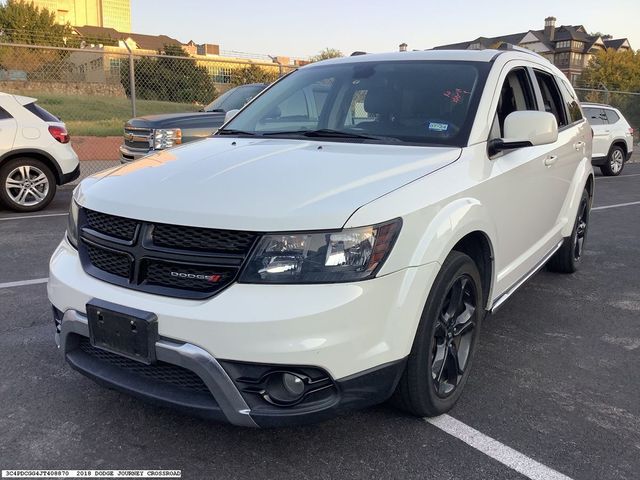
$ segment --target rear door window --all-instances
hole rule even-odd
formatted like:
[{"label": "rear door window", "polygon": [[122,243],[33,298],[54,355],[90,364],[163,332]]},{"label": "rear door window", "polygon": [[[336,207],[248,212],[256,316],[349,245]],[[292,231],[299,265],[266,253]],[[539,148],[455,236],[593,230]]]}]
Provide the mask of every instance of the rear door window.
[{"label": "rear door window", "polygon": [[607,116],[603,109],[599,108],[588,107],[584,109],[587,117],[588,122],[592,125],[607,125],[608,121]]},{"label": "rear door window", "polygon": [[34,102],[23,106],[25,108],[42,120],[46,122],[60,122],[60,119],[38,105]]},{"label": "rear door window", "polygon": [[10,119],[13,118],[11,114],[10,114],[5,110],[1,107],[0,108],[0,120]]},{"label": "rear door window", "polygon": [[551,113],[556,117],[559,129],[569,124],[562,97],[554,79],[553,76],[542,71],[536,70],[535,75],[541,91],[544,109],[547,112]]}]

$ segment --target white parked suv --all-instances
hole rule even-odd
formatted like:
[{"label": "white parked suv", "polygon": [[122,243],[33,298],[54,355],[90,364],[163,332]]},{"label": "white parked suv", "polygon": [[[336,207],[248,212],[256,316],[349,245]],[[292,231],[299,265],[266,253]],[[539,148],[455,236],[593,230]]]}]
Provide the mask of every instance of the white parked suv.
[{"label": "white parked suv", "polygon": [[0,93],[0,203],[13,210],[24,212],[40,210],[48,205],[54,197],[57,186],[76,180],[80,174],[78,158],[69,142],[70,138],[64,124],[59,119],[35,103],[36,99],[22,96]]},{"label": "white parked suv", "polygon": [[[67,235],[51,258],[48,294],[53,306],[57,343],[71,367],[103,384],[160,404],[244,426],[277,426],[317,420],[391,399],[413,415],[436,415],[448,411],[458,399],[468,378],[484,315],[500,306],[519,286],[545,264],[557,272],[574,272],[582,257],[594,184],[591,163],[591,130],[564,75],[540,56],[516,51],[430,51],[364,55],[311,64],[281,79],[249,103],[212,138],[164,151],[84,180],[74,193]],[[316,108],[310,112],[306,98],[315,91]]]},{"label": "white parked suv", "polygon": [[582,103],[582,107],[587,118],[593,129],[593,152],[592,165],[599,166],[603,175],[610,176],[617,176],[622,172],[625,162],[629,160],[633,152],[633,129],[619,110],[609,105],[589,103]]}]

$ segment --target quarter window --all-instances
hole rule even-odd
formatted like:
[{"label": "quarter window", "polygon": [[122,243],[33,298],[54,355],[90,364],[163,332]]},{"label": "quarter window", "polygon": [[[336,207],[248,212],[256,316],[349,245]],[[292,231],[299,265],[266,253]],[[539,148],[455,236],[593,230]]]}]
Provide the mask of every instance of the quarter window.
[{"label": "quarter window", "polygon": [[552,75],[536,70],[535,75],[541,91],[543,102],[544,111],[551,113],[556,117],[559,129],[568,125],[568,124],[562,98],[555,81]]},{"label": "quarter window", "polygon": [[620,118],[616,112],[612,110],[604,109],[603,110],[603,111],[607,118],[609,124],[613,124],[617,123],[620,119]]},{"label": "quarter window", "polygon": [[574,123],[579,121],[584,118],[581,111],[580,107],[575,96],[565,82],[561,80],[557,82],[560,88],[562,96],[566,105],[567,109],[569,115],[570,123]]}]

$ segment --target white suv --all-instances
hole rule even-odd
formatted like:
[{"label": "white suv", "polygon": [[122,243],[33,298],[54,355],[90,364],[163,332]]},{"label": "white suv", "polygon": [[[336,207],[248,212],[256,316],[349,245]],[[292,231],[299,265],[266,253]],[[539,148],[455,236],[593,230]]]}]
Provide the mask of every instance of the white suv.
[{"label": "white suv", "polygon": [[26,212],[39,210],[47,206],[54,197],[57,185],[61,185],[75,180],[80,175],[78,157],[69,143],[70,138],[64,124],[56,117],[35,103],[36,99],[22,96],[0,93],[0,202],[12,210]]},{"label": "white suv", "polygon": [[593,152],[592,165],[599,166],[603,175],[610,176],[617,176],[622,172],[625,162],[629,160],[633,152],[633,129],[618,109],[608,105],[589,103],[582,103],[585,114],[593,130]]},{"label": "white suv", "polygon": [[[321,419],[393,398],[399,406],[418,416],[446,413],[458,399],[467,380],[484,314],[499,307],[521,284],[545,264],[559,272],[574,272],[582,256],[594,186],[591,162],[591,132],[569,83],[558,69],[536,54],[511,51],[429,51],[355,56],[308,65],[278,81],[249,103],[212,138],[158,153],[83,181],[74,193],[67,235],[51,258],[48,291],[54,310],[57,342],[70,366],[99,382],[160,404],[245,426],[287,425]],[[309,92],[317,92],[312,113],[306,100]]]}]

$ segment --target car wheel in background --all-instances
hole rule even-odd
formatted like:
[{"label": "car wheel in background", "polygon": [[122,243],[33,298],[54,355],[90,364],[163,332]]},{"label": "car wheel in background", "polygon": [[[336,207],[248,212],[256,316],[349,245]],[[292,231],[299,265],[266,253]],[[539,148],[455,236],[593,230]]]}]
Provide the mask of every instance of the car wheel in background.
[{"label": "car wheel in background", "polygon": [[554,272],[563,273],[575,273],[584,253],[584,244],[587,234],[590,215],[590,198],[587,190],[585,189],[582,194],[572,234],[570,237],[565,238],[562,246],[549,261],[547,265],[548,269]]},{"label": "car wheel in background", "polygon": [[24,212],[31,212],[45,208],[52,200],[56,191],[56,183],[54,175],[50,168],[40,160],[25,157],[11,160],[0,167],[0,199],[4,205],[15,211]]},{"label": "car wheel in background", "polygon": [[460,396],[469,374],[473,356],[478,342],[481,321],[484,316],[484,308],[480,275],[474,262],[468,255],[455,251],[447,257],[433,285],[423,312],[405,370],[392,400],[397,406],[417,416],[435,416],[446,412],[452,408]]},{"label": "car wheel in background", "polygon": [[623,149],[618,146],[613,146],[610,151],[605,164],[600,167],[602,174],[608,176],[615,176],[619,175],[622,171],[624,167],[625,154]]}]

